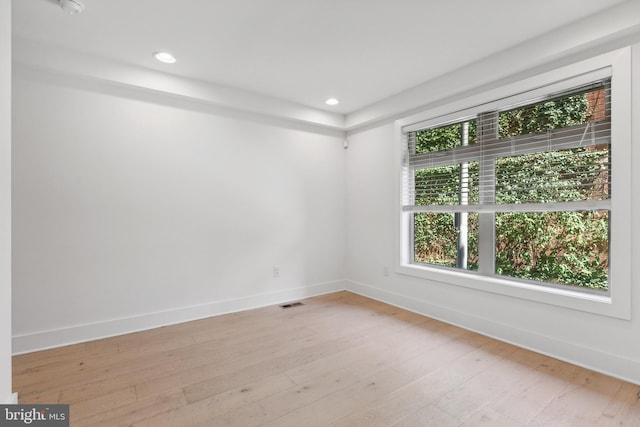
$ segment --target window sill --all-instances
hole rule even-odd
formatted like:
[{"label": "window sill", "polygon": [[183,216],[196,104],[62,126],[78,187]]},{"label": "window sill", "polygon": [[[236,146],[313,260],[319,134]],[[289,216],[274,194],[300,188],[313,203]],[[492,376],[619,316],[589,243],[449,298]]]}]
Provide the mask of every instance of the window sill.
[{"label": "window sill", "polygon": [[611,317],[630,320],[630,306],[622,301],[615,300],[609,295],[600,295],[593,293],[561,288],[550,287],[501,277],[494,277],[486,276],[473,272],[454,271],[449,269],[411,264],[405,264],[397,267],[396,272],[400,274],[417,277],[431,281],[474,289],[479,291],[492,293],[586,312]]}]

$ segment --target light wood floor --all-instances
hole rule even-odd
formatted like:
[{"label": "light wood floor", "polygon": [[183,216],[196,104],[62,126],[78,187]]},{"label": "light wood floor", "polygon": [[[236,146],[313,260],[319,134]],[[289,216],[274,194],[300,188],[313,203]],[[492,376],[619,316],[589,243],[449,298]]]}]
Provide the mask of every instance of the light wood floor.
[{"label": "light wood floor", "polygon": [[14,385],[22,403],[70,403],[71,426],[172,426],[291,426],[302,427],[323,426],[340,427],[363,426],[610,426],[617,425],[640,426],[640,406],[637,386],[356,295],[342,292],[304,300],[304,305],[284,310],[276,306],[216,317],[173,326],[14,357]]}]

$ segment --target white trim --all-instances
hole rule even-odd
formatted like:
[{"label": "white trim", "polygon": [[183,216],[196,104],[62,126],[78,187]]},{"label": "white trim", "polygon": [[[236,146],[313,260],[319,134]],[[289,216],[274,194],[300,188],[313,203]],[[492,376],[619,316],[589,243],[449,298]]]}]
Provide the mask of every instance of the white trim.
[{"label": "white trim", "polygon": [[7,405],[11,405],[18,404],[18,393],[11,393],[10,395],[3,400],[0,400],[0,404]]},{"label": "white trim", "polygon": [[293,288],[243,297],[212,302],[205,304],[111,320],[19,335],[13,336],[13,354],[16,355],[125,334],[230,313],[247,310],[344,290],[344,281],[333,281],[302,287]]},{"label": "white trim", "polygon": [[435,319],[508,343],[623,380],[640,385],[640,362],[596,349],[558,339],[552,336],[536,333],[530,330],[517,328],[512,325],[477,316],[431,303],[425,300],[382,289],[371,285],[349,280],[345,290]]},{"label": "white trim", "polygon": [[206,106],[224,108],[256,114],[343,132],[345,115],[321,110],[280,99],[226,86],[173,75],[117,62],[67,49],[32,41],[21,37],[13,37],[13,55],[14,77],[19,77],[25,73],[34,73],[71,78],[81,84],[96,83],[108,84],[113,87],[146,92],[173,98],[179,101],[195,102]]},{"label": "white trim", "polygon": [[[395,226],[396,272],[433,281],[564,307],[627,320],[631,319],[631,272],[633,264],[630,256],[632,247],[629,225],[633,223],[631,215],[631,109],[631,47],[627,47],[500,87],[395,121],[395,139],[396,191]],[[595,70],[597,75],[610,69],[612,74],[612,154],[612,158],[616,165],[613,169],[612,184],[615,188],[611,200],[612,215],[616,218],[610,223],[611,242],[610,257],[609,296],[593,298],[591,294],[562,290],[543,286],[534,286],[506,278],[420,266],[412,263],[410,237],[405,230],[409,230],[408,215],[402,213],[402,179],[403,131],[416,123],[442,122],[454,113],[495,104],[496,100],[502,100],[513,94],[520,94],[550,85],[559,90],[563,87],[570,87],[575,83],[574,76],[581,80]]]}]

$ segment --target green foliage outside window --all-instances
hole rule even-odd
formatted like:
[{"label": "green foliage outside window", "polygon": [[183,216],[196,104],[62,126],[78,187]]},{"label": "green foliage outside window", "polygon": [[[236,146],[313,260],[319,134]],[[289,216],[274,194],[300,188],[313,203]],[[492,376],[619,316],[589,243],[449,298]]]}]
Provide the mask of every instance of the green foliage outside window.
[{"label": "green foliage outside window", "polygon": [[[456,267],[457,241],[457,230],[454,223],[454,215],[450,213],[416,213],[414,217],[414,257],[417,262],[452,267]],[[418,186],[415,204],[420,205],[449,205],[458,203],[459,193],[459,182],[460,164],[427,169],[416,170],[415,183],[421,183],[434,181],[447,183],[442,186],[449,190],[442,192],[434,193],[422,190]],[[418,154],[444,150],[462,145],[462,124],[458,123],[416,133],[416,150]],[[478,270],[478,216],[475,212],[468,217],[468,261],[467,270]],[[478,163],[471,163],[469,167],[469,195],[470,203],[478,203]],[[476,140],[476,120],[468,121],[468,144],[474,144]]]},{"label": "green foliage outside window", "polygon": [[[444,150],[456,147],[461,145],[462,137],[462,125],[458,123],[424,131],[416,132],[416,145],[415,149],[417,154]],[[472,144],[476,142],[476,120],[470,120],[468,128],[468,143]]]},{"label": "green foliage outside window", "polygon": [[538,104],[501,113],[499,117],[499,137],[507,137],[532,133],[536,133],[559,128],[585,123],[587,122],[593,113],[594,106],[590,107],[587,97],[583,94],[548,101]]},{"label": "green foliage outside window", "polygon": [[[608,289],[609,237],[609,211],[584,211],[580,212],[519,212],[497,213],[495,221],[496,249],[495,261],[497,274],[518,278],[604,290]],[[600,200],[608,198],[609,146],[569,149],[570,153],[555,151],[497,159],[496,164],[496,202],[502,204]],[[595,107],[586,93],[499,113],[499,138],[535,133],[586,123],[593,117]],[[448,266],[456,266],[457,234],[452,213],[416,213],[414,217],[414,258],[416,262]],[[415,178],[417,183],[436,179],[446,183],[446,190],[437,195],[422,190],[416,185],[416,205],[448,205],[457,203],[459,165],[417,170]],[[422,153],[448,149],[461,145],[461,123],[416,133],[416,153]],[[468,223],[468,269],[477,271],[478,214],[470,213]],[[470,184],[470,205],[477,202],[477,163],[469,166]],[[469,125],[469,144],[476,143],[476,126],[473,120]]]}]

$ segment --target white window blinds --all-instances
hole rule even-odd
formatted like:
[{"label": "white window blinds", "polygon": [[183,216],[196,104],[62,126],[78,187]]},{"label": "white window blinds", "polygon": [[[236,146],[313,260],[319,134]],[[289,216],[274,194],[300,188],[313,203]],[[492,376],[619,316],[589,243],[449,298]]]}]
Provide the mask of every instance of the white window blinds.
[{"label": "white window blinds", "polygon": [[501,106],[433,126],[404,131],[403,180],[403,211],[408,212],[481,212],[606,210],[610,208],[611,144],[611,112],[610,78],[606,77],[549,95],[522,101],[526,94],[501,101]]}]

